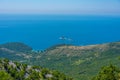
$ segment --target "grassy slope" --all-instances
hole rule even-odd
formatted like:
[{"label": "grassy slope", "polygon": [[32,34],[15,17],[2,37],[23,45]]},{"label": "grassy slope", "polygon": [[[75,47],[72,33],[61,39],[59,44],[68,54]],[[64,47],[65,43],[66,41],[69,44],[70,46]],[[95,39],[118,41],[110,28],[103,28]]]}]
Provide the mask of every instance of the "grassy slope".
[{"label": "grassy slope", "polygon": [[116,65],[119,65],[119,61],[120,62],[118,58],[119,58],[120,54],[120,43],[118,42],[116,43],[105,44],[99,45],[84,46],[80,47],[70,46],[65,46],[55,47],[54,49],[47,51],[43,54],[40,56],[42,57],[37,60],[39,61],[35,63],[37,64],[38,63],[41,65],[45,67],[51,68],[52,69],[56,69],[67,74],[71,76],[76,80],[89,80],[97,73],[98,73],[99,70],[102,66],[112,63]]},{"label": "grassy slope", "polygon": [[[98,45],[80,46],[63,45],[55,46],[50,48],[45,51],[41,52],[31,52],[27,53],[19,52],[10,53],[9,51],[5,51],[0,49],[1,52],[0,57],[6,57],[10,59],[19,61],[33,65],[38,65],[52,69],[58,70],[65,73],[70,76],[71,76],[76,80],[90,80],[93,76],[97,74],[102,66],[112,63],[116,65],[120,66],[119,64],[120,60],[119,61],[120,51],[120,42],[113,42],[115,43],[102,44]],[[6,54],[3,53],[7,52],[6,53]]]}]

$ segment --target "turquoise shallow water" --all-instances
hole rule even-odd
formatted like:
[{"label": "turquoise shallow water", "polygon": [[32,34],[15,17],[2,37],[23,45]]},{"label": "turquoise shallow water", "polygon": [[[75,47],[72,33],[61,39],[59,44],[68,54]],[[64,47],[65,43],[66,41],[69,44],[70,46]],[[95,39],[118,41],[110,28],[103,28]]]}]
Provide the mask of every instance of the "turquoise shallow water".
[{"label": "turquoise shallow water", "polygon": [[[35,49],[45,49],[51,46],[56,44],[67,43],[77,45],[82,45],[97,44],[109,42],[118,41],[120,40],[120,16],[90,16],[72,15],[5,15],[1,14],[0,17],[0,42],[1,44],[7,42],[23,42],[29,45]],[[61,36],[65,36],[63,37],[67,39],[63,41],[59,39]],[[69,40],[72,39],[72,41]]]}]

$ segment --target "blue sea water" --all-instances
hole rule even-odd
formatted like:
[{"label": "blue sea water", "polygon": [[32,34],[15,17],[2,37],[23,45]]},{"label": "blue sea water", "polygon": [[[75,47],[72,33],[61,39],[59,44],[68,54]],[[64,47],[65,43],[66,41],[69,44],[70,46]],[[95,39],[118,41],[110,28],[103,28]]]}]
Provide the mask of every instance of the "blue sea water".
[{"label": "blue sea water", "polygon": [[[0,44],[2,44],[8,42],[22,42],[27,44],[35,49],[45,49],[51,46],[58,44],[66,43],[76,45],[84,45],[95,44],[99,44],[109,42],[119,41],[120,39],[120,16],[96,16],[78,15],[17,15],[9,14],[11,15],[5,14],[1,14],[0,17]],[[62,36],[64,36],[64,38],[68,38],[65,40],[62,40],[58,39]],[[73,40],[67,40],[69,38]]]}]

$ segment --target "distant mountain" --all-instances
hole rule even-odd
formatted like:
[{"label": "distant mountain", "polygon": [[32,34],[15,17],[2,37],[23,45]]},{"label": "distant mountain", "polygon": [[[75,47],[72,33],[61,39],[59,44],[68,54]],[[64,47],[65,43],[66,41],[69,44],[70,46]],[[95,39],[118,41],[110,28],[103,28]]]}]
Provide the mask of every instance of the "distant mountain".
[{"label": "distant mountain", "polygon": [[72,80],[72,78],[67,77],[63,74],[58,72],[59,71],[54,71],[44,68],[37,66],[32,66],[28,65],[15,62],[7,60],[8,59],[1,59],[0,62],[0,80]]},{"label": "distant mountain", "polygon": [[8,42],[10,43],[1,44],[0,47],[0,57],[3,58],[7,58],[13,60],[19,60],[17,61],[22,60],[25,58],[27,58],[31,56],[27,54],[30,53],[32,50],[32,48],[23,43],[17,42]]},{"label": "distant mountain", "polygon": [[[66,44],[56,45],[51,47],[43,51],[38,51],[26,50],[29,52],[23,51],[19,52],[19,51],[8,48],[5,49],[8,49],[7,51],[1,48],[0,49],[0,57],[3,57],[8,58],[12,60],[18,61],[32,65],[39,65],[43,67],[46,67],[53,70],[57,70],[64,73],[69,76],[73,77],[74,79],[75,80],[91,80],[93,76],[97,74],[102,66],[105,66],[111,63],[115,65],[120,66],[119,61],[120,63],[120,42],[114,42],[110,43],[100,44],[94,45],[82,46],[64,45]],[[13,52],[9,51],[10,50],[11,50],[16,53],[14,54],[10,54]],[[5,52],[7,53],[4,53]]]},{"label": "distant mountain", "polygon": [[32,50],[32,48],[23,43],[17,42],[10,42],[8,43],[2,44],[1,43],[0,48],[4,49],[8,49],[13,51],[22,52],[28,52]]}]

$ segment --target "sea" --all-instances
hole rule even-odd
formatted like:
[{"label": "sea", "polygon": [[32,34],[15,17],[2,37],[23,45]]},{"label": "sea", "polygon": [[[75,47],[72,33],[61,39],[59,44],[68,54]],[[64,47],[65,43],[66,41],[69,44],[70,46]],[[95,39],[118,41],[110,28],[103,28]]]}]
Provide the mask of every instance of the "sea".
[{"label": "sea", "polygon": [[43,50],[55,45],[60,44],[70,44],[78,46],[90,45],[95,44],[100,44],[118,41],[120,41],[120,16],[101,15],[48,15],[36,14],[38,15],[32,14],[0,14],[0,44],[3,44],[9,42],[22,42],[32,47],[33,49],[38,50]]}]

